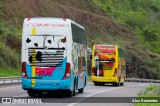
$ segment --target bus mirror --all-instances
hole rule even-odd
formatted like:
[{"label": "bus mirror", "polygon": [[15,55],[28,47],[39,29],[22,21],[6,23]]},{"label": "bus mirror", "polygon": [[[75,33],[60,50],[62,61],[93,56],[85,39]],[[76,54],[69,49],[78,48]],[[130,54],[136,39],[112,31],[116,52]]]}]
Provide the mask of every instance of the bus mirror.
[{"label": "bus mirror", "polygon": [[90,54],[90,59],[92,59],[92,54]]}]

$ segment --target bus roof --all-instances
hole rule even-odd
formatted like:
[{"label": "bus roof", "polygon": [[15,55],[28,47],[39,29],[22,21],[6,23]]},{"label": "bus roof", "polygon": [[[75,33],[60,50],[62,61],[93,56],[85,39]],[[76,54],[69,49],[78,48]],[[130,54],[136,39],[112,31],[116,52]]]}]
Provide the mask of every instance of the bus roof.
[{"label": "bus roof", "polygon": [[85,28],[79,24],[75,22],[70,19],[60,18],[46,17],[36,17],[32,18],[25,18],[25,21],[36,20],[44,20],[45,21],[50,20],[54,20],[52,19],[59,21],[61,20],[66,21],[70,23],[72,23],[77,26],[85,30]]},{"label": "bus roof", "polygon": [[120,48],[124,50],[126,50],[122,47],[117,45],[107,44],[95,44],[95,46],[118,46],[118,48]]},{"label": "bus roof", "polygon": [[79,24],[69,19],[67,19],[71,21],[71,23],[72,23],[85,30],[85,28]]},{"label": "bus roof", "polygon": [[95,46],[113,46],[115,45],[105,44],[95,44]]}]

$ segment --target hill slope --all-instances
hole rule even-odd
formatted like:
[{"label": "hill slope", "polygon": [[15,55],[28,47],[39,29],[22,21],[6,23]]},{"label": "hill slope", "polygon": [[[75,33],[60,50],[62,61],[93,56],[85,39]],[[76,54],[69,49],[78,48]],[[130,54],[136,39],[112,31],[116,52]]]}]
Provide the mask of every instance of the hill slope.
[{"label": "hill slope", "polygon": [[[140,37],[135,35],[137,34],[133,32],[133,29],[126,25],[117,23],[117,22],[110,18],[108,14],[91,0],[63,0],[15,0],[9,1],[5,0],[1,0],[0,3],[0,23],[1,21],[0,27],[1,49],[5,46],[15,50],[14,52],[15,56],[11,63],[9,58],[12,56],[7,56],[10,57],[6,59],[5,56],[0,56],[2,58],[0,62],[5,61],[5,64],[9,64],[12,68],[19,68],[20,65],[17,59],[19,51],[19,47],[21,43],[21,31],[23,19],[27,17],[58,17],[69,18],[77,22],[85,27],[87,32],[87,37],[90,48],[93,44],[98,43],[117,44],[126,48],[130,62],[130,69],[127,75],[130,77],[153,78],[159,78],[158,74],[154,73],[160,73],[157,65],[157,61],[160,61],[160,57],[159,54],[152,53],[149,49],[142,45]],[[14,66],[11,64],[16,61],[16,65]],[[6,65],[0,65],[0,67],[6,67]]]},{"label": "hill slope", "polygon": [[131,27],[139,38],[140,38],[141,42],[142,43],[151,50],[156,53],[159,53],[160,55],[160,46],[159,48],[160,42],[159,43],[160,37],[160,1],[158,0],[133,0],[135,1],[131,0],[93,0],[94,2],[95,3],[114,19],[118,22],[124,24],[125,24]]}]

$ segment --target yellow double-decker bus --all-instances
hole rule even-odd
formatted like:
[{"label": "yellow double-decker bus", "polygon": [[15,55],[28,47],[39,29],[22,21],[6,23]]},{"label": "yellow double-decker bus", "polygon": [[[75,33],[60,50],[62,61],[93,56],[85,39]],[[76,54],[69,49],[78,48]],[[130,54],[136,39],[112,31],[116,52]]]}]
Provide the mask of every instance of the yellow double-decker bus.
[{"label": "yellow double-decker bus", "polygon": [[118,86],[121,85],[122,87],[125,81],[126,75],[126,63],[125,61],[126,53],[125,49],[122,48],[116,45],[98,44],[93,46],[92,57],[92,68],[91,79],[95,86],[98,86],[105,85],[105,83],[110,83],[114,85],[114,86]]}]

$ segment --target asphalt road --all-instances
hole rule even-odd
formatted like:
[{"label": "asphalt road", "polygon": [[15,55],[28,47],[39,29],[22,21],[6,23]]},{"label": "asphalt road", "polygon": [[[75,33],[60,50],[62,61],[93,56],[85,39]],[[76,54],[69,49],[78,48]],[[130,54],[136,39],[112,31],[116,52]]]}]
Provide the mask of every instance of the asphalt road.
[{"label": "asphalt road", "polygon": [[[124,85],[124,86],[115,87],[111,85],[108,84],[104,86],[93,86],[95,85],[91,82],[88,82],[87,86],[84,90],[84,93],[81,94],[77,92],[76,97],[69,98],[64,96],[64,94],[59,95],[50,93],[46,93],[41,97],[46,98],[50,98],[51,102],[53,100],[59,100],[59,103],[45,104],[28,104],[31,106],[36,106],[34,105],[41,106],[62,106],[87,106],[109,106],[131,106],[134,104],[130,103],[108,103],[106,100],[106,102],[103,100],[104,103],[97,103],[96,100],[101,99],[108,99],[109,101],[113,99],[117,99],[118,98],[105,98],[108,97],[120,97],[119,99],[123,99],[122,97],[136,97],[138,92],[144,91],[146,87],[151,85],[151,83],[147,83],[131,82],[126,82]],[[16,85],[14,86],[6,86],[0,87],[0,97],[23,97],[30,98],[27,93],[27,92],[22,89],[21,86],[22,85]],[[63,103],[64,101],[68,101],[73,100],[75,99],[76,103]],[[22,106],[22,104],[14,104],[14,106]],[[8,104],[0,104],[0,106],[2,105],[4,106],[8,106]],[[87,100],[93,97],[96,97],[90,100]],[[29,105],[27,104],[23,104],[23,106],[25,105]],[[80,98],[77,98],[78,97]]]}]

